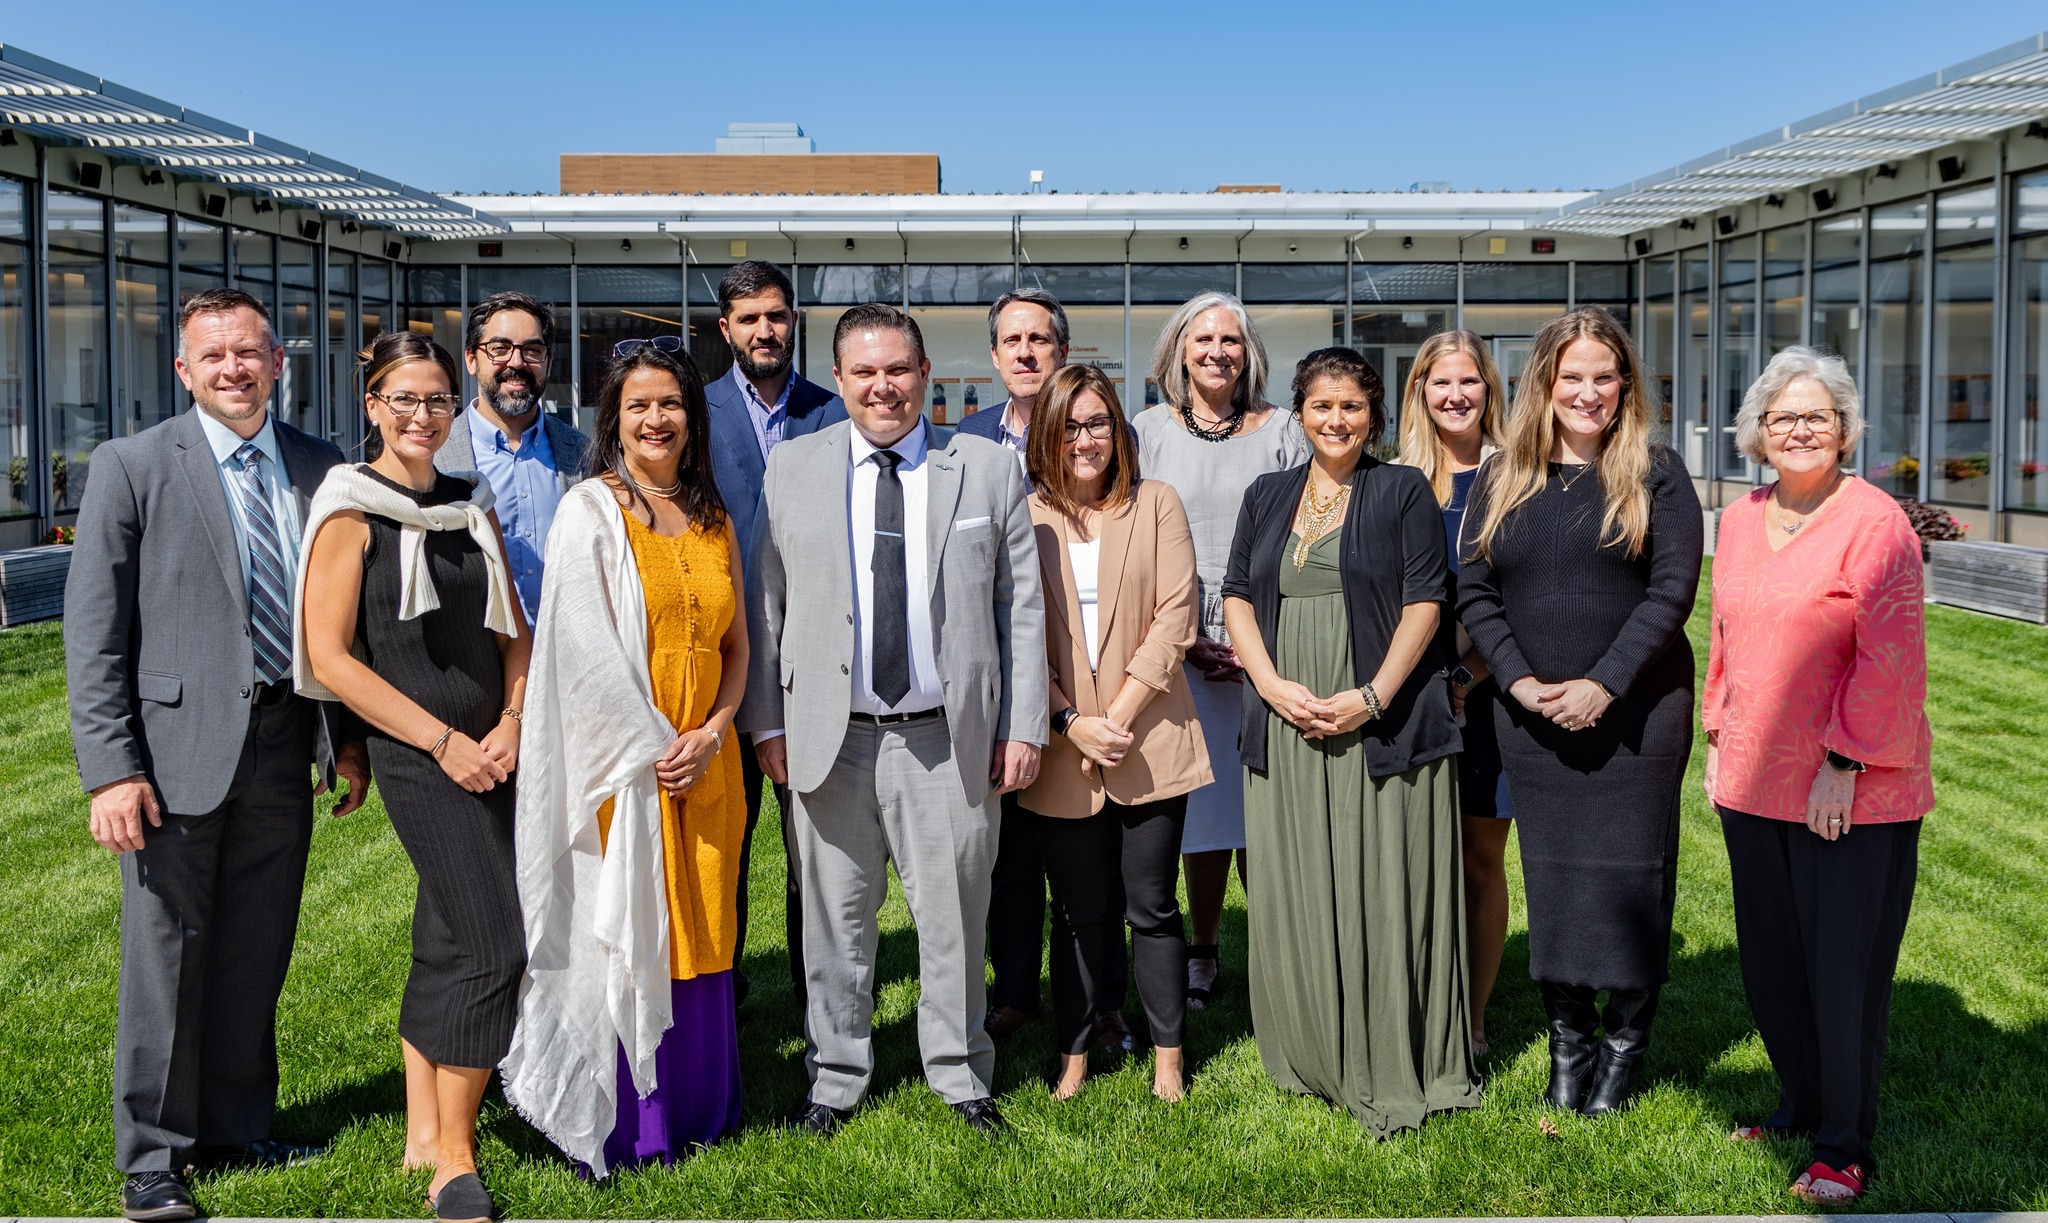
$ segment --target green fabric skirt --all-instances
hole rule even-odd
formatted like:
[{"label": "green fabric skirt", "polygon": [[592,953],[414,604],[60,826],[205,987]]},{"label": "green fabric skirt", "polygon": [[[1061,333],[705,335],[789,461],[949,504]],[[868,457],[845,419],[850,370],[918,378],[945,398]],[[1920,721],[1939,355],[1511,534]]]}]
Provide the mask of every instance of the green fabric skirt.
[{"label": "green fabric skirt", "polygon": [[[1477,1106],[1480,1088],[1471,1053],[1455,758],[1440,759],[1395,776],[1371,778],[1357,733],[1310,742],[1276,715],[1269,714],[1267,774],[1245,773],[1248,856],[1249,985],[1256,1040],[1266,1072],[1282,1087],[1339,1103],[1378,1137],[1419,1126],[1431,1111]],[[1293,537],[1281,564],[1281,604],[1272,655],[1279,674],[1325,696],[1355,686],[1333,532],[1312,546],[1302,571],[1292,565]]]}]

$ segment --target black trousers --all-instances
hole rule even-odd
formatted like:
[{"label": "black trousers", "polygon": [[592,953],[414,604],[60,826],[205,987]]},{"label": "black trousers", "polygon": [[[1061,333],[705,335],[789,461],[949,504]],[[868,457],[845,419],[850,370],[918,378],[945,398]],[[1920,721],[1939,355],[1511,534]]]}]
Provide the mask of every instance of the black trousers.
[{"label": "black trousers", "polygon": [[1118,980],[1123,963],[1123,937],[1116,917],[1120,910],[1132,933],[1132,967],[1153,1045],[1176,1048],[1184,1044],[1187,943],[1176,888],[1187,800],[1185,795],[1134,806],[1107,802],[1097,814],[1079,819],[1028,815],[1052,891],[1051,973],[1057,1043],[1063,1052],[1079,1055],[1088,1049],[1094,1013],[1120,1007],[1125,986]]},{"label": "black trousers", "polygon": [[1895,970],[1915,887],[1920,820],[1859,825],[1833,843],[1813,834],[1803,823],[1757,817],[1721,808],[1720,812],[1730,863],[1740,965],[1747,997],[1762,1040],[1781,1081],[1781,1102],[1766,1127],[1814,1134],[1814,1159],[1838,1169],[1855,1162],[1874,1172],[1873,1141]]},{"label": "black trousers", "polygon": [[989,1008],[1010,1007],[1030,1014],[1041,1007],[1039,984],[1042,969],[1047,886],[1046,869],[1033,828],[1033,815],[1020,806],[1015,792],[1001,796],[1002,818],[997,855],[992,871],[987,940],[993,978]]},{"label": "black trousers", "polygon": [[162,812],[162,827],[144,826],[145,848],[120,856],[123,886],[113,1111],[116,1165],[122,1173],[183,1169],[192,1163],[199,1147],[243,1144],[270,1137],[278,1082],[275,1015],[293,947],[311,836],[315,714],[312,703],[273,685],[276,695],[254,705],[228,797],[207,813]]},{"label": "black trousers", "polygon": [[[785,933],[794,999],[801,1016],[807,996],[803,963],[801,888],[796,855],[790,851],[790,802],[786,786],[774,785],[785,849]],[[748,895],[752,839],[760,817],[764,777],[750,737],[742,735],[740,746],[747,814],[739,866],[739,884],[736,895],[736,933],[734,968],[738,970],[745,949],[749,910]]]}]

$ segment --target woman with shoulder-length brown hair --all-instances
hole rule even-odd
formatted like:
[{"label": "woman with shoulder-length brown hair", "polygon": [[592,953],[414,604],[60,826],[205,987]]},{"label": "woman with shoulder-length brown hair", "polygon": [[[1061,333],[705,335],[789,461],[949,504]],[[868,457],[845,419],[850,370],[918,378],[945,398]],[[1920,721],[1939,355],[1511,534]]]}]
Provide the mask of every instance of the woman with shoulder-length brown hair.
[{"label": "woman with shoulder-length brown hair", "polygon": [[1155,1051],[1153,1094],[1172,1101],[1182,1098],[1187,946],[1175,886],[1188,794],[1213,780],[1208,751],[1181,663],[1199,628],[1196,557],[1186,514],[1174,489],[1158,480],[1140,480],[1137,450],[1110,379],[1093,366],[1068,366],[1053,376],[1035,406],[1026,456],[1033,490],[1030,500],[1047,603],[1046,638],[1052,734],[1037,782],[1019,794],[1042,851],[1053,900],[1052,989],[1061,1065],[1055,1096],[1069,1099],[1085,1082],[1087,1049],[1096,1018],[1119,1008],[1103,985],[1119,975],[1110,957],[1123,955],[1115,898],[1122,896],[1133,945],[1133,971]]},{"label": "woman with shoulder-length brown hair", "polygon": [[[1476,1056],[1488,1053],[1485,1013],[1503,952],[1510,909],[1504,855],[1512,817],[1493,720],[1499,693],[1482,655],[1455,617],[1447,616],[1442,631],[1448,635],[1453,705],[1460,715],[1464,748],[1458,758],[1464,900],[1468,935],[1471,1036]],[[1502,380],[1485,341],[1470,331],[1454,330],[1432,335],[1417,351],[1403,394],[1399,462],[1422,471],[1442,511],[1454,603],[1460,532],[1482,461],[1500,448],[1506,403]]]},{"label": "woman with shoulder-length brown hair", "polygon": [[[1693,654],[1684,630],[1702,573],[1703,515],[1689,476],[1675,451],[1652,439],[1654,394],[1627,333],[1606,312],[1588,306],[1556,318],[1537,334],[1501,452],[1489,460],[1474,492],[1460,545],[1459,616],[1505,694],[1494,719],[1519,833],[1529,920],[1530,971],[1545,997],[1553,1065],[1548,1097],[1552,1105],[1596,1116],[1622,1106],[1633,1088],[1668,965],[1675,885],[1680,788],[1692,744]],[[1604,1014],[1596,1005],[1600,990],[1610,991]]]}]

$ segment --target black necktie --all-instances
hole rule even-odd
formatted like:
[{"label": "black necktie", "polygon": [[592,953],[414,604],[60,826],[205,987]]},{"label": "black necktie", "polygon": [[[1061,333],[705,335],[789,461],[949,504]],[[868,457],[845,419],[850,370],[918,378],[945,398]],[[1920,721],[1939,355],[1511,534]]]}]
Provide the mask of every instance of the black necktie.
[{"label": "black necktie", "polygon": [[876,696],[891,708],[901,701],[910,686],[903,490],[896,469],[903,457],[892,450],[879,450],[873,456],[878,469],[875,497],[873,553],[871,563],[873,613],[871,686]]}]

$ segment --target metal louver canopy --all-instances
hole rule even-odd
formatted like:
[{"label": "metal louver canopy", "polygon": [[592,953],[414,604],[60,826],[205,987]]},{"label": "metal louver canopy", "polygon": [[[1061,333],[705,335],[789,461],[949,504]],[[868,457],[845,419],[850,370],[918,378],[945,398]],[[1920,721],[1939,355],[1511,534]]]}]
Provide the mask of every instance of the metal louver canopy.
[{"label": "metal louver canopy", "polygon": [[48,141],[91,148],[119,158],[154,165],[178,174],[215,181],[233,189],[421,238],[464,238],[508,232],[510,227],[489,214],[151,97],[7,45],[0,45],[0,123]]},{"label": "metal louver canopy", "polygon": [[1773,193],[1787,192],[1955,143],[1985,138],[2029,120],[2048,119],[2048,34],[2042,34],[1824,113],[1567,206],[1535,224],[1546,231],[1622,237]]}]

